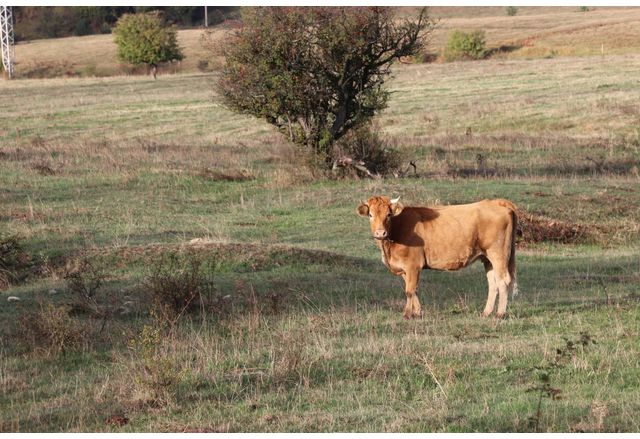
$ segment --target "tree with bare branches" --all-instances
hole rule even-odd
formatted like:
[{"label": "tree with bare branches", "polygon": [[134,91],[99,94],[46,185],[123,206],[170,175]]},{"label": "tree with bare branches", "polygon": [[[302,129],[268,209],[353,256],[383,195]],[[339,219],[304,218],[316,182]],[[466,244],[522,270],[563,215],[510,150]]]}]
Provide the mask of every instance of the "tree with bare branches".
[{"label": "tree with bare branches", "polygon": [[374,115],[386,107],[389,93],[383,86],[393,63],[399,59],[419,54],[434,25],[425,7],[414,19],[398,19],[393,8],[377,7],[262,7],[243,9],[241,23],[223,48],[226,64],[218,83],[223,100],[230,109],[264,119],[277,127],[294,142],[308,147],[320,157],[326,168],[332,167],[332,146],[350,130],[369,122]]}]

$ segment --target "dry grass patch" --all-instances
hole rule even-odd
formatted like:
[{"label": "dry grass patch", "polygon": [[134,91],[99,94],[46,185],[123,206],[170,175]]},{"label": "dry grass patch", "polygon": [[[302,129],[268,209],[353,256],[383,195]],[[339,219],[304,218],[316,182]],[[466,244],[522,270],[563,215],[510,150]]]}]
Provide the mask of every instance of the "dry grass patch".
[{"label": "dry grass patch", "polygon": [[[520,7],[517,16],[506,16],[504,8],[473,8],[443,9],[439,26],[433,34],[432,46],[438,52],[442,52],[447,36],[452,30],[459,29],[467,31],[485,30],[489,48],[511,47],[515,48],[499,56],[511,58],[556,56],[600,55],[603,43],[607,54],[633,53],[637,49],[640,33],[637,26],[640,21],[640,8],[598,7],[586,12],[578,12],[578,7],[554,8],[528,8]],[[432,8],[433,16],[438,16],[438,8]]]}]

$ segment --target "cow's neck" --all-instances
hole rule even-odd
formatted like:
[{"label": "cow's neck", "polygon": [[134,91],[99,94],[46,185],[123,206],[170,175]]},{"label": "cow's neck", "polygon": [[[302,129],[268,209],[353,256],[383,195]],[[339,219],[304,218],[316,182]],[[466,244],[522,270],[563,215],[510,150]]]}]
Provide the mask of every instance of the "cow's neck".
[{"label": "cow's neck", "polygon": [[391,270],[393,271],[391,267],[390,260],[391,252],[391,248],[393,244],[391,240],[376,240],[376,242],[381,251],[383,263]]}]

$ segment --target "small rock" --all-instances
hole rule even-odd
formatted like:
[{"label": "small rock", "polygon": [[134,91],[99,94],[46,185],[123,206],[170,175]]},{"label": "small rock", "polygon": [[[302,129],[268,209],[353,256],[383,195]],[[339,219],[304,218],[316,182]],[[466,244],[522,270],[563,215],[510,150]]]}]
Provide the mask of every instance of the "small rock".
[{"label": "small rock", "polygon": [[48,292],[49,295],[54,295],[58,293],[59,292],[55,289],[50,289]]},{"label": "small rock", "polygon": [[188,243],[190,245],[206,245],[215,242],[210,239],[206,238],[193,238],[195,239],[191,239]]},{"label": "small rock", "polygon": [[7,296],[7,301],[10,302],[18,302],[22,299],[16,296],[9,296],[8,298]]}]

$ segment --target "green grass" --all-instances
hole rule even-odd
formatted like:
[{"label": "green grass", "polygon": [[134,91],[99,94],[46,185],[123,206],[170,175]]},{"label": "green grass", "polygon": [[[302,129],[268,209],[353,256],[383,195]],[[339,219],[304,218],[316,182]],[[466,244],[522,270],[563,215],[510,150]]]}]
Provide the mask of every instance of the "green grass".
[{"label": "green grass", "polygon": [[[598,343],[580,350],[551,378],[564,399],[543,401],[540,431],[637,431],[639,427],[638,367],[640,202],[636,94],[628,80],[640,60],[633,55],[622,57],[527,61],[509,61],[397,67],[389,107],[376,121],[392,143],[418,164],[418,177],[375,180],[314,180],[292,157],[297,150],[266,124],[228,112],[219,105],[212,90],[213,76],[199,74],[141,78],[26,80],[0,83],[6,111],[0,118],[0,232],[18,236],[31,259],[27,279],[0,292],[0,431],[533,431],[528,418],[536,413],[537,396],[527,390],[536,384],[534,368],[550,360],[566,341],[588,332]],[[402,197],[405,204],[464,203],[494,197],[509,198],[525,212],[584,227],[589,233],[575,243],[519,243],[518,254],[519,295],[509,302],[509,317],[501,322],[478,317],[486,298],[486,280],[480,264],[452,273],[423,272],[419,292],[426,314],[424,320],[402,321],[403,283],[385,270],[366,223],[354,213],[359,201],[379,193]],[[174,252],[204,261],[206,278],[214,287],[204,309],[185,314],[174,326],[165,326],[148,312],[153,293],[143,283],[163,256]],[[88,257],[105,275],[97,301],[114,312],[101,332],[102,319],[86,313],[69,314],[67,331],[87,334],[63,353],[32,336],[28,315],[44,316],[41,306],[75,304],[64,276],[77,259]],[[478,153],[495,172],[489,178],[478,174]],[[125,426],[114,425],[113,416],[129,418]],[[170,384],[154,385],[152,380],[167,376]],[[10,295],[20,296],[21,302],[7,302]]]}]

